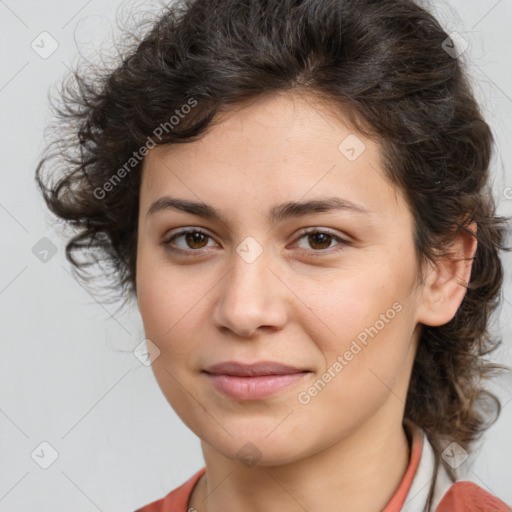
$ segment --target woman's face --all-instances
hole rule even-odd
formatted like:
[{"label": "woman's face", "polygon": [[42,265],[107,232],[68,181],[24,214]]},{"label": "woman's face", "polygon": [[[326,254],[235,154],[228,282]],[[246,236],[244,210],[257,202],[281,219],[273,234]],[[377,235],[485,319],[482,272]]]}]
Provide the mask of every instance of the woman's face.
[{"label": "woman's face", "polygon": [[[186,425],[211,447],[232,460],[248,454],[264,465],[291,462],[316,453],[339,442],[366,426],[383,429],[400,426],[418,335],[418,306],[421,299],[413,238],[413,219],[402,195],[384,177],[376,144],[355,134],[311,97],[281,94],[263,98],[227,115],[201,141],[152,149],[145,158],[141,185],[137,264],[138,302],[147,336],[161,351],[151,365],[163,394]],[[309,372],[279,378],[288,385],[279,390],[272,388],[277,378],[266,378],[272,391],[262,392],[263,384],[248,384],[247,377],[213,377],[204,371],[215,364],[230,361],[249,363],[271,360]],[[165,198],[204,204],[219,217],[187,212],[161,201],[149,211],[154,202]],[[340,207],[312,208],[282,205],[339,200]],[[217,387],[214,383],[225,382],[232,394]],[[204,234],[183,234],[184,230],[198,230]]]}]

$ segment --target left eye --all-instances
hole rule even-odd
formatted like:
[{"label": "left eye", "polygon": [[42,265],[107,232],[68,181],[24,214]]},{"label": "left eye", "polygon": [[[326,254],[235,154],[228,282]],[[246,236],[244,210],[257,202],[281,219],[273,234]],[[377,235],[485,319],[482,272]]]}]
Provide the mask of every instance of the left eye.
[{"label": "left eye", "polygon": [[337,245],[343,245],[346,241],[335,235],[327,232],[316,230],[303,233],[299,240],[306,239],[306,243],[316,251],[314,252],[319,252],[324,251],[330,247],[332,240],[337,240],[341,243]]}]

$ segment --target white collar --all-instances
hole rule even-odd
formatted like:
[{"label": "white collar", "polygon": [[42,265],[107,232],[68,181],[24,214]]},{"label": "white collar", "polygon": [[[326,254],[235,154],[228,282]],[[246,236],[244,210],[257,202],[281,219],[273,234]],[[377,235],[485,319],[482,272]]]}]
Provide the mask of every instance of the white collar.
[{"label": "white collar", "polygon": [[[422,438],[422,450],[420,460],[410,488],[407,494],[403,505],[400,512],[418,512],[423,510],[427,502],[429,492],[434,473],[435,463],[434,450],[425,433],[421,428],[411,422],[407,424],[412,428],[418,431]],[[432,512],[436,510],[441,500],[453,483],[448,473],[442,463],[440,463],[433,496]]]}]

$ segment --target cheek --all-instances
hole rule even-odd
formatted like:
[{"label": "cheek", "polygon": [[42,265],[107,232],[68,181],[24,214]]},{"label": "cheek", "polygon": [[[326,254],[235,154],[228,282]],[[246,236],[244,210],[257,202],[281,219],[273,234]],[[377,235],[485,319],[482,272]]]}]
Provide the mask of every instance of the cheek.
[{"label": "cheek", "polygon": [[144,327],[145,335],[160,349],[160,354],[153,364],[156,373],[162,374],[160,367],[165,367],[168,371],[182,373],[189,364],[194,364],[194,355],[201,349],[197,345],[202,337],[196,334],[203,324],[199,317],[205,314],[202,301],[209,288],[207,280],[198,279],[194,274],[192,266],[185,270],[173,271],[170,265],[153,253],[141,251],[137,264],[137,295],[138,305]]},{"label": "cheek", "polygon": [[[187,286],[179,280],[181,274],[174,272],[162,257],[158,249],[147,248],[143,246],[139,248],[137,259],[137,298],[140,312],[146,330],[146,334],[149,338],[154,337],[162,340],[168,336],[169,331],[176,322],[185,315],[188,298],[188,293],[184,293],[183,286]],[[189,283],[188,290],[192,288]]]},{"label": "cheek", "polygon": [[175,333],[179,326],[179,319],[185,314],[182,310],[182,302],[174,296],[177,292],[176,286],[171,286],[168,278],[162,270],[162,265],[152,260],[142,251],[137,262],[137,294],[138,306],[144,328],[145,337],[149,339],[157,346],[160,351],[158,358],[152,363],[153,370],[158,381],[166,378],[161,367],[172,368],[173,362],[178,361],[180,357],[179,353],[183,348],[172,342]]},{"label": "cheek", "polygon": [[146,336],[150,338],[163,330],[161,324],[163,316],[161,310],[165,306],[162,302],[163,287],[161,282],[158,278],[158,271],[156,266],[150,264],[144,251],[139,251],[137,262],[137,298],[139,310],[145,327]]},{"label": "cheek", "polygon": [[[190,334],[190,329],[187,323],[193,321],[193,314],[186,315],[191,308],[188,297],[184,296],[183,290],[177,284],[175,278],[171,284],[169,273],[161,262],[156,262],[142,252],[137,262],[137,295],[138,305],[144,327],[145,337],[151,340],[158,348],[160,352],[157,358],[152,362],[151,367],[156,381],[167,401],[181,417],[188,418],[190,408],[194,406],[190,401],[188,393],[183,392],[184,386],[189,392],[193,392],[193,383],[189,379],[189,369],[188,364],[197,348],[193,344]],[[185,418],[185,422],[193,429]]]},{"label": "cheek", "polygon": [[[397,279],[393,279],[376,265],[372,265],[370,269],[359,269],[331,275],[328,281],[318,283],[312,288],[307,282],[299,294],[307,298],[306,303],[312,312],[310,325],[312,339],[318,339],[323,335],[322,344],[334,350],[342,350],[345,344],[379,320],[381,314],[385,314],[389,311],[388,316],[394,317],[393,304],[402,300],[404,296],[405,284]],[[319,329],[315,334],[316,325]]]},{"label": "cheek", "polygon": [[412,350],[410,342],[410,330],[408,324],[401,315],[406,315],[404,308],[384,325],[374,322],[356,325],[356,321],[338,322],[339,334],[337,341],[324,347],[325,367],[320,370],[311,388],[302,390],[301,401],[311,400],[306,407],[312,417],[320,418],[327,423],[350,429],[356,427],[376,412],[385,403],[390,401],[393,407],[401,408],[405,402],[404,383],[406,379],[409,350]]},{"label": "cheek", "polygon": [[[336,375],[335,380],[342,388],[355,389],[363,393],[374,385],[382,389],[379,377],[386,383],[392,381],[401,370],[406,360],[413,331],[412,318],[412,300],[413,296],[410,292],[414,277],[414,268],[409,270],[404,267],[402,272],[388,260],[386,265],[372,264],[372,272],[363,270],[342,275],[331,280],[328,288],[310,290],[308,294],[308,303],[315,314],[307,327],[309,336],[322,351],[326,371]],[[339,364],[334,367],[337,360],[344,367],[341,371]],[[343,389],[337,389],[343,394]],[[333,389],[338,387],[335,383]]]}]

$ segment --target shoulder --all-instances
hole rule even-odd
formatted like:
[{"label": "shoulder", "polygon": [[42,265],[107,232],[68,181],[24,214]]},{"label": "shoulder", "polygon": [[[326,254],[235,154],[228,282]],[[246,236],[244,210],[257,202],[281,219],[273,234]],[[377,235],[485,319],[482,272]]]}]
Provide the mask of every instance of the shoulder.
[{"label": "shoulder", "polygon": [[188,504],[193,488],[206,471],[204,466],[184,483],[170,492],[163,498],[152,502],[136,510],[135,512],[188,512]]},{"label": "shoulder", "polygon": [[428,497],[433,476],[436,475],[433,491],[431,509],[436,512],[512,512],[511,507],[473,482],[454,479],[447,471],[442,463],[438,465],[436,473],[435,469],[436,461],[434,449],[424,431],[412,422],[406,422],[406,425],[413,436],[413,444],[411,452],[411,459],[419,460],[411,485],[401,508],[399,512],[416,512],[425,508],[428,501]]},{"label": "shoulder", "polygon": [[473,482],[469,481],[455,481],[449,488],[444,495],[435,512],[508,512],[512,511],[511,507]]}]

